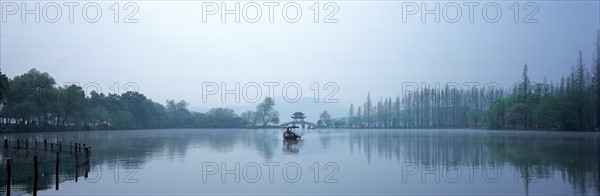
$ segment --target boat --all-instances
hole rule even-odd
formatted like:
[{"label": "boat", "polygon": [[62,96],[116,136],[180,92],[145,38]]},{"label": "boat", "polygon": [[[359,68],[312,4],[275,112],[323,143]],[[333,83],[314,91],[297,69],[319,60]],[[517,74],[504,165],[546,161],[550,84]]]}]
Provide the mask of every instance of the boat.
[{"label": "boat", "polygon": [[295,135],[293,136],[284,136],[282,137],[286,140],[297,140],[302,137]]},{"label": "boat", "polygon": [[297,140],[301,138],[302,137],[298,135],[292,131],[295,128],[300,128],[296,126],[288,126],[287,128],[286,126],[286,131],[284,131],[283,135],[283,139],[288,140]]}]

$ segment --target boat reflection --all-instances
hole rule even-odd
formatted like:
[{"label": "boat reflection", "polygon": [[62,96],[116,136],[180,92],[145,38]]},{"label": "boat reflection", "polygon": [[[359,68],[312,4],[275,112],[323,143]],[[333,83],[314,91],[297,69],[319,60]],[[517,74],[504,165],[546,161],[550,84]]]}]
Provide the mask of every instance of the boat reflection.
[{"label": "boat reflection", "polygon": [[298,154],[299,152],[299,140],[291,140],[283,139],[283,146],[282,151],[283,149],[284,154]]}]

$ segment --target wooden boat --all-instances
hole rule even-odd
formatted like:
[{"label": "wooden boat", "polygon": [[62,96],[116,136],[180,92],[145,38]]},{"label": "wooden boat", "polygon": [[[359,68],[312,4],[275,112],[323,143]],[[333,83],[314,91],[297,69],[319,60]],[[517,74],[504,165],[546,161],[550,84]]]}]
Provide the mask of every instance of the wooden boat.
[{"label": "wooden boat", "polygon": [[282,137],[286,140],[298,140],[296,139],[301,138],[301,136],[295,135],[291,136],[284,136]]},{"label": "wooden boat", "polygon": [[300,128],[296,126],[288,126],[290,127],[286,127],[286,131],[284,131],[283,136],[284,139],[287,140],[296,140],[302,137],[298,135],[292,131],[294,127],[295,128]]}]

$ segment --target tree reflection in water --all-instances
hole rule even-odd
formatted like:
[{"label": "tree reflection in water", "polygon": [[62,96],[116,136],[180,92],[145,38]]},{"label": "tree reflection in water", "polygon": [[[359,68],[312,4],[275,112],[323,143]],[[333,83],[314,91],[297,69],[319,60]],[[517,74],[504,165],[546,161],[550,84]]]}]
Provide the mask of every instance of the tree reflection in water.
[{"label": "tree reflection in water", "polygon": [[[589,194],[587,189],[593,187],[598,194],[600,190],[600,150],[599,135],[595,133],[582,133],[527,131],[491,131],[467,130],[349,130],[349,136],[351,151],[365,154],[368,160],[375,154],[380,157],[418,163],[427,166],[433,166],[437,164],[465,166],[469,168],[485,167],[491,165],[505,168],[512,167],[518,174],[525,187],[525,194],[528,194],[528,187],[532,181],[554,177],[558,173],[580,194]],[[511,171],[509,168],[502,171]]]}]

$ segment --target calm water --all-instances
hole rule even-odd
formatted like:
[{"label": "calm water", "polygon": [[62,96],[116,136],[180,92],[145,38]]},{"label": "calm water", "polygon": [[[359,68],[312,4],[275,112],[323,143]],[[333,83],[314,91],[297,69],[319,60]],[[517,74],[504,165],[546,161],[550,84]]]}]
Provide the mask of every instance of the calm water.
[{"label": "calm water", "polygon": [[[57,191],[52,183],[37,192],[41,195],[125,195],[129,194],[144,195],[186,194],[201,195],[226,194],[253,195],[276,194],[345,194],[440,195],[486,194],[535,195],[598,195],[600,190],[599,133],[572,133],[515,131],[461,130],[380,130],[336,129],[298,130],[303,139],[298,142],[286,142],[281,139],[281,130],[215,129],[194,130],[153,130],[111,131],[11,134],[7,138],[48,138],[52,140],[75,141],[90,144],[92,148],[90,171],[87,180],[80,175],[77,182],[66,177]],[[14,185],[13,194],[29,193],[27,186]]]}]

